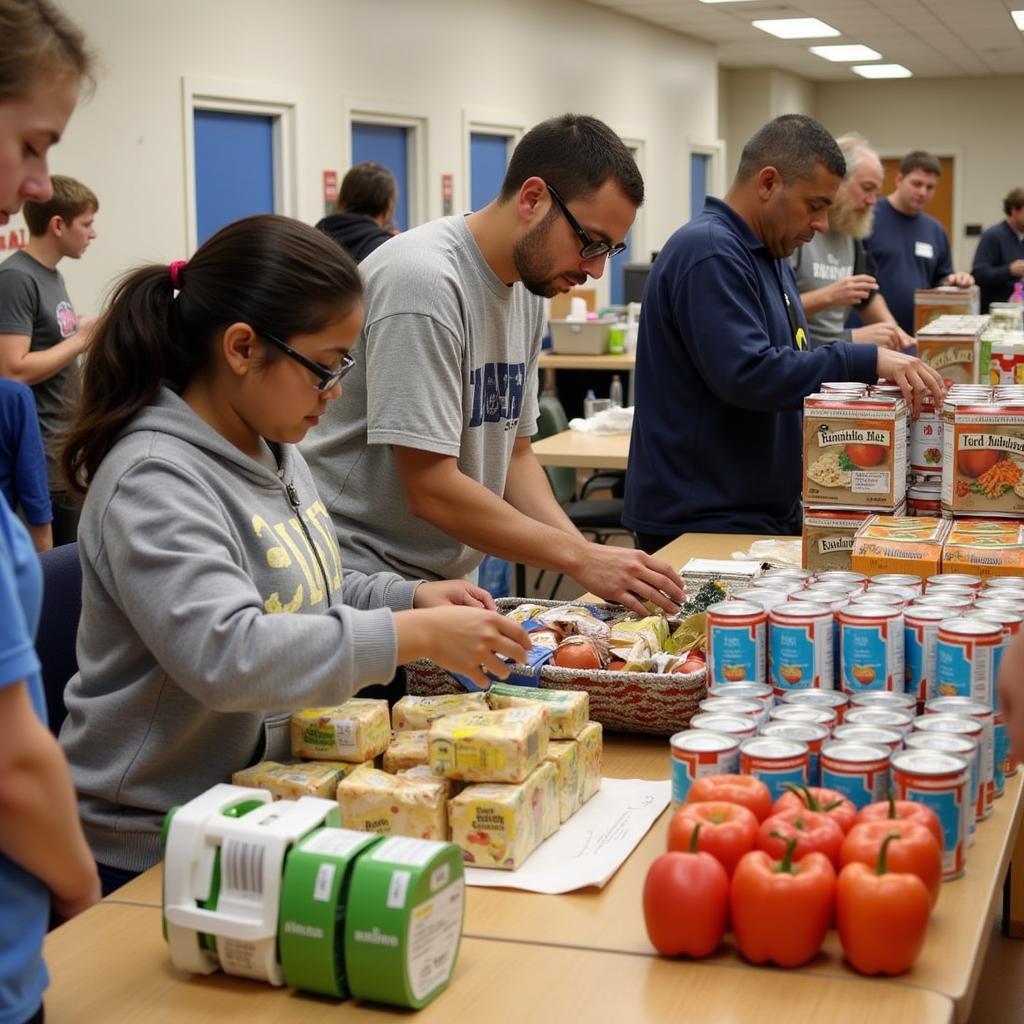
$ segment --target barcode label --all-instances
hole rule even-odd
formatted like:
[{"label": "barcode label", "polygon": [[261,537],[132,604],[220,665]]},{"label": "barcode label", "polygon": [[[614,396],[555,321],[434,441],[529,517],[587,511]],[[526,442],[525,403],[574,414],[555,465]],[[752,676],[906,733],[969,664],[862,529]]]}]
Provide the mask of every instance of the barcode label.
[{"label": "barcode label", "polygon": [[263,891],[263,868],[265,851],[263,847],[253,843],[228,838],[223,845],[221,850],[223,876],[226,888],[235,891],[260,896]]}]

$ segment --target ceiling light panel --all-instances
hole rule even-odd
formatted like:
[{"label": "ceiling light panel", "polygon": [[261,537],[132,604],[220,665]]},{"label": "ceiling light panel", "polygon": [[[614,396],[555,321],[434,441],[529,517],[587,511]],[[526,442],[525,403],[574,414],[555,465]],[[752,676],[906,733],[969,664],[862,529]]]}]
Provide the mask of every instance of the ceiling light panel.
[{"label": "ceiling light panel", "polygon": [[829,61],[838,62],[846,62],[869,61],[881,59],[882,54],[864,45],[858,44],[836,45],[814,46],[809,48],[810,52]]},{"label": "ceiling light panel", "polygon": [[883,79],[906,78],[912,77],[912,72],[904,66],[899,64],[869,64],[852,66],[852,70],[862,77],[872,79]]},{"label": "ceiling light panel", "polygon": [[789,18],[781,19],[756,20],[752,22],[753,26],[780,39],[799,39],[833,37],[841,35],[838,30],[816,18]]}]

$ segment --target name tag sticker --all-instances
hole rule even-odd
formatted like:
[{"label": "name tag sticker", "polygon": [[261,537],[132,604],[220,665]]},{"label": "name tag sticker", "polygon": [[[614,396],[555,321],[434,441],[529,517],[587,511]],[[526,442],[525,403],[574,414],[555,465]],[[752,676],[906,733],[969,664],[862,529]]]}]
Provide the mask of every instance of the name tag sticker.
[{"label": "name tag sticker", "polygon": [[927,259],[932,259],[934,256],[934,251],[933,247],[930,243],[919,241],[915,242],[915,256]]}]

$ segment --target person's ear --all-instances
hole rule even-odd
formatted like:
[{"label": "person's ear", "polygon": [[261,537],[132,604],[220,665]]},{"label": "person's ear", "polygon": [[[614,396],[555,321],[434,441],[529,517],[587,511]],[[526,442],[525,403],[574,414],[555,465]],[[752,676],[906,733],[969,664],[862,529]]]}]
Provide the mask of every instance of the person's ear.
[{"label": "person's ear", "polygon": [[66,226],[66,224],[63,218],[59,215],[55,215],[48,221],[48,231],[54,238],[61,238]]},{"label": "person's ear", "polygon": [[766,201],[782,188],[784,184],[778,169],[773,166],[769,165],[758,170],[755,181],[759,198]]},{"label": "person's ear", "polygon": [[516,197],[516,207],[519,218],[529,224],[537,223],[545,215],[552,201],[548,192],[546,184],[538,175],[526,179],[520,187]]},{"label": "person's ear", "polygon": [[252,327],[244,322],[236,322],[225,328],[221,336],[219,346],[222,356],[230,371],[238,377],[244,377],[253,371],[256,365],[257,336]]}]

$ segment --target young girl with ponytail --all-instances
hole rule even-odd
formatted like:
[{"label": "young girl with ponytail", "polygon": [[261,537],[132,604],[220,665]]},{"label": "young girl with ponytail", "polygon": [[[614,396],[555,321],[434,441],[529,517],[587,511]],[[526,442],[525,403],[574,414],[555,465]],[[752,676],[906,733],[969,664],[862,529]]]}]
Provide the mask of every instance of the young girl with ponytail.
[{"label": "young girl with ponytail", "polygon": [[486,593],[464,581],[408,582],[395,575],[343,572],[330,518],[296,445],[340,392],[362,318],[360,277],[350,257],[317,230],[283,217],[267,215],[238,220],[209,239],[187,263],[144,267],[123,278],[96,330],[83,376],[80,409],[66,440],[62,461],[70,484],[86,494],[78,537],[84,576],[77,673],[66,689],[67,718],[60,737],[77,787],[83,823],[107,889],[156,863],[160,856],[160,827],[165,812],[257,760],[288,757],[288,714],[297,708],[338,704],[364,686],[389,681],[402,663],[424,656],[483,683],[483,670],[508,674],[499,654],[522,660],[530,643],[521,628],[496,614]]}]

